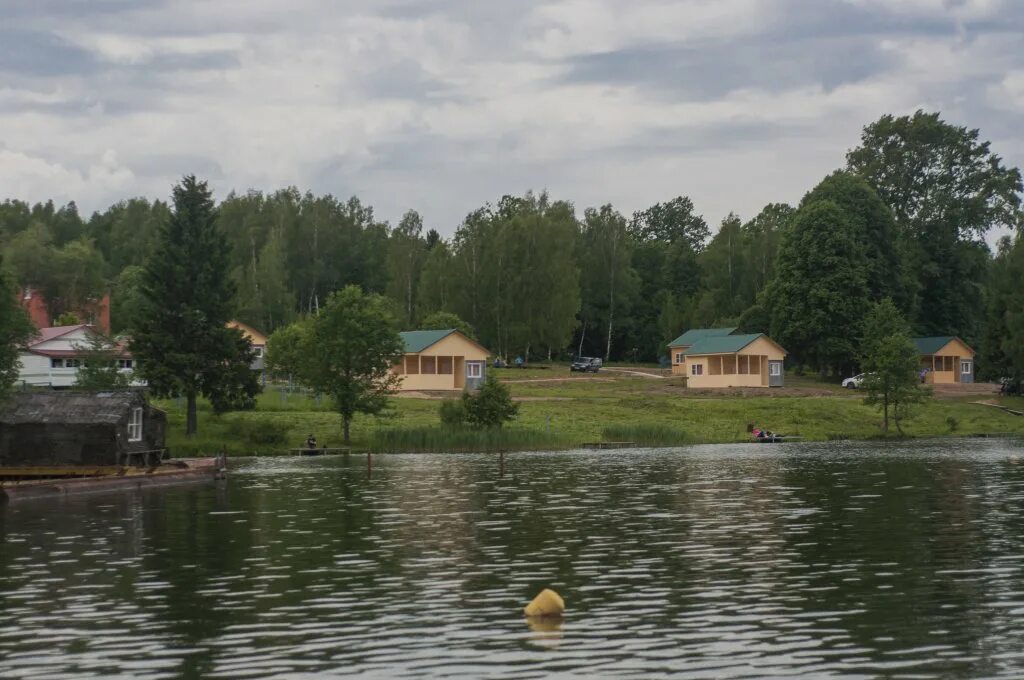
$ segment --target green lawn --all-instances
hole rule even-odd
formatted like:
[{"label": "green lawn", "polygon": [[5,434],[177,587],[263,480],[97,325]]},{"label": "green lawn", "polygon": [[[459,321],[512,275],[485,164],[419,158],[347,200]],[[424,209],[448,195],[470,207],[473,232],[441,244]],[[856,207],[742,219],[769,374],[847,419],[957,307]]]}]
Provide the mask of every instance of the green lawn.
[{"label": "green lawn", "polygon": [[[566,380],[509,383],[514,396],[520,399],[520,417],[513,427],[532,448],[542,448],[545,441],[561,447],[602,440],[606,428],[662,428],[684,433],[691,442],[726,442],[746,440],[748,423],[813,440],[880,437],[880,413],[862,404],[860,394],[807,379],[790,380],[787,390],[757,391],[755,395],[689,394],[678,377],[664,380],[599,374]],[[168,444],[176,455],[208,454],[225,449],[231,454],[271,453],[299,446],[312,431],[322,445],[337,446],[341,443],[340,420],[326,399],[319,404],[310,396],[270,392],[260,395],[257,410],[214,416],[207,403],[200,403],[199,435],[190,442],[183,437],[184,410],[174,399],[157,403],[170,414]],[[979,397],[931,399],[903,428],[911,436],[940,436],[1005,433],[1024,434],[1024,419],[975,402]],[[357,417],[352,428],[355,448],[385,448],[377,431],[398,429],[417,430],[416,438],[429,437],[422,430],[438,426],[439,400],[394,398],[392,415],[386,418]],[[256,430],[268,430],[284,437],[278,443],[265,443]],[[521,374],[532,375],[535,369],[508,369],[499,373],[514,380]],[[1024,411],[1024,398],[1000,400],[1006,405]],[[536,371],[550,378],[567,377],[546,371]],[[385,441],[402,441],[391,431]]]}]

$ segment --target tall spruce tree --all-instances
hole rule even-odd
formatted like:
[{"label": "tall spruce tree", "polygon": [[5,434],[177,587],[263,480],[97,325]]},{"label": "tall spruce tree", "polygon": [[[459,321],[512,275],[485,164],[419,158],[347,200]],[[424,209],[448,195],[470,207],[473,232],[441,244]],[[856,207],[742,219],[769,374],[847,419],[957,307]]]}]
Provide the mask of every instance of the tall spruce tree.
[{"label": "tall spruce tree", "polygon": [[235,312],[236,288],[229,274],[229,247],[217,224],[217,213],[208,185],[189,174],[173,190],[173,210],[169,220],[160,229],[157,248],[148,259],[142,287],[142,304],[137,317],[131,348],[139,363],[139,372],[156,395],[171,397],[184,396],[187,402],[186,434],[190,436],[197,432],[196,400],[201,395],[208,396],[217,411],[251,406],[259,387],[255,372],[249,370],[253,352],[239,330],[226,327]]}]

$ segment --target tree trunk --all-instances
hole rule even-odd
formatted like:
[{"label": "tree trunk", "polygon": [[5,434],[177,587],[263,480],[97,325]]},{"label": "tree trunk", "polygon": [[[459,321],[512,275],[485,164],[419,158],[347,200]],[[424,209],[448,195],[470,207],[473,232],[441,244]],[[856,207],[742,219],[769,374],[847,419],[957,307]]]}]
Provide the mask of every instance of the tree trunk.
[{"label": "tree trunk", "polygon": [[186,393],[187,403],[186,436],[191,437],[197,433],[197,396],[195,392],[190,392]]},{"label": "tree trunk", "polygon": [[351,416],[344,413],[342,417],[343,423],[343,441],[346,446],[350,444],[350,432]]},{"label": "tree trunk", "polygon": [[582,356],[582,347],[584,342],[587,325],[586,321],[584,318],[582,326],[580,340],[577,355],[577,357]]},{"label": "tree trunk", "polygon": [[888,433],[889,429],[889,401],[887,395],[883,400],[883,432]]}]

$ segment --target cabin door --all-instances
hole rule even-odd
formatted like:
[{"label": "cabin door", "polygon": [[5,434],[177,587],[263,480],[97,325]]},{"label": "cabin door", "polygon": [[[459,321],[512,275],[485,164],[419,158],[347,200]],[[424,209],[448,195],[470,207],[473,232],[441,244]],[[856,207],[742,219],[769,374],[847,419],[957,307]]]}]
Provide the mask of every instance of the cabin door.
[{"label": "cabin door", "polygon": [[973,383],[973,361],[970,359],[960,359],[960,383]]},{"label": "cabin door", "polygon": [[783,361],[776,361],[768,360],[768,371],[769,387],[782,387],[784,383]]}]

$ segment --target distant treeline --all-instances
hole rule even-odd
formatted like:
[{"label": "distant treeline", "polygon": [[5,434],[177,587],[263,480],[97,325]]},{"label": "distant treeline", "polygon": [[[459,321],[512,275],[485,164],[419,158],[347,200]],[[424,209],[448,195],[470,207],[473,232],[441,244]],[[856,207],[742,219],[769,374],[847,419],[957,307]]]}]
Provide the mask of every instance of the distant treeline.
[{"label": "distant treeline", "polygon": [[[351,283],[390,296],[403,328],[415,328],[422,318],[437,311],[454,313],[470,324],[483,344],[503,356],[559,357],[578,352],[614,360],[653,361],[667,354],[665,343],[689,327],[730,325],[769,333],[791,352],[791,360],[826,373],[846,372],[858,363],[863,322],[869,303],[891,297],[919,335],[958,335],[984,351],[980,367],[1001,374],[1017,359],[1023,367],[1024,305],[1024,253],[1020,171],[1004,166],[976,131],[950,125],[934,114],[920,112],[908,117],[885,116],[864,129],[860,145],[847,154],[847,164],[810,190],[798,206],[771,203],[749,221],[730,214],[714,234],[688,197],[681,196],[625,216],[609,205],[582,210],[545,193],[503,197],[469,213],[448,241],[411,209],[396,226],[381,221],[355,197],[345,201],[292,189],[227,195],[219,205],[219,225],[231,245],[231,269],[238,286],[237,317],[268,333],[318,309],[330,293]],[[142,268],[170,211],[165,203],[135,197],[83,219],[72,202],[62,207],[9,200],[0,205],[0,251],[16,282],[42,290],[55,316],[108,289],[112,294],[112,320],[116,331],[130,331]],[[1000,226],[1016,231],[992,253],[985,238]]]}]

